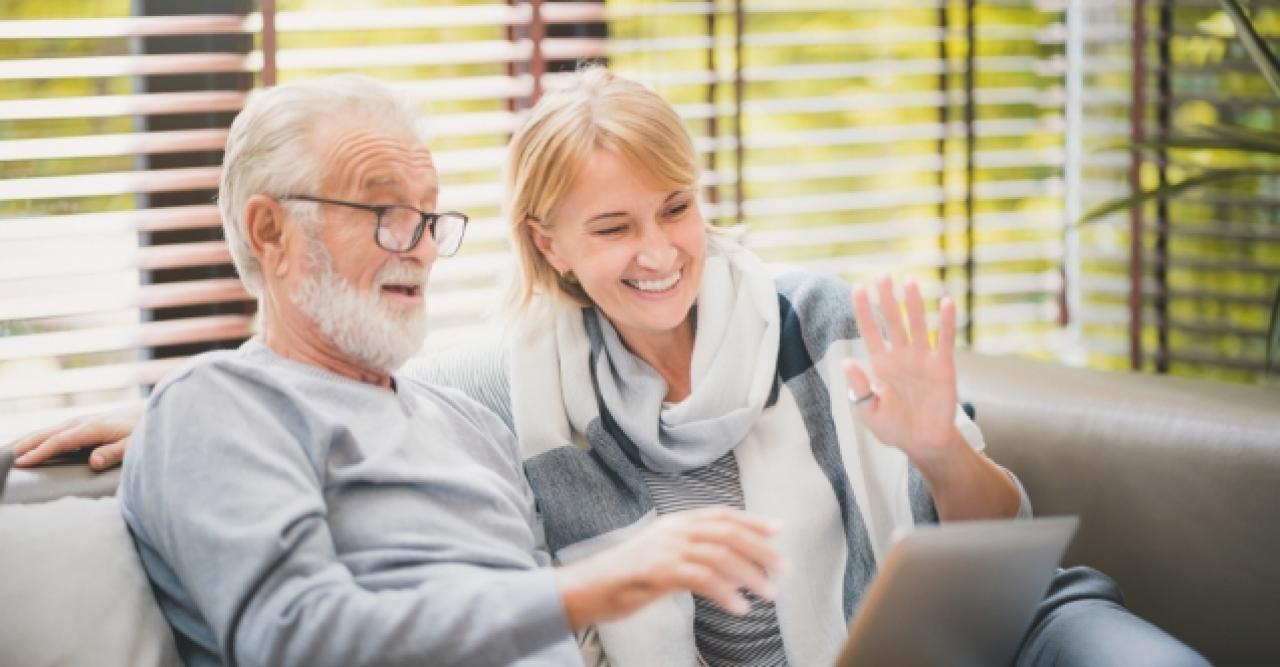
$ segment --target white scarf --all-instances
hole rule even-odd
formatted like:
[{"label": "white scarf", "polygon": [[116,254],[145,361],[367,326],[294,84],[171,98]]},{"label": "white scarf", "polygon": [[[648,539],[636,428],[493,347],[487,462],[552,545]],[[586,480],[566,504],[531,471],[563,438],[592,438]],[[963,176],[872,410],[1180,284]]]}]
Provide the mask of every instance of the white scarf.
[{"label": "white scarf", "polygon": [[[777,291],[767,268],[757,257],[733,244],[712,242],[706,259],[696,307],[696,334],[692,360],[692,394],[676,404],[664,406],[667,384],[651,366],[628,351],[607,319],[589,311],[584,316],[598,318],[604,346],[592,373],[591,346],[582,309],[568,304],[553,304],[551,317],[527,320],[516,340],[521,341],[512,363],[512,407],[514,423],[525,459],[571,441],[585,447],[585,428],[599,416],[596,387],[614,419],[638,448],[644,465],[659,472],[679,472],[707,465],[724,455],[741,441],[763,409],[775,381],[779,336]],[[554,321],[554,329],[534,324]]]},{"label": "white scarf", "polygon": [[[575,465],[610,467],[617,464],[614,439],[601,433],[601,402],[643,462],[656,470],[682,470],[707,464],[732,449],[737,457],[747,511],[781,521],[787,528],[774,542],[795,572],[780,588],[778,618],[789,660],[796,664],[831,664],[847,629],[847,592],[859,595],[895,529],[913,524],[906,459],[900,450],[880,443],[855,419],[848,405],[841,360],[865,355],[861,342],[849,338],[851,326],[828,326],[823,323],[850,319],[847,290],[831,289],[829,282],[801,277],[782,286],[756,257],[737,247],[722,247],[709,254],[697,305],[691,396],[672,406],[661,405],[667,387],[652,369],[625,350],[608,323],[578,307],[556,304],[520,323],[510,347],[511,409],[523,459],[538,470],[544,501],[588,503],[575,519],[588,522],[579,538],[566,543],[561,536],[555,556],[563,563],[574,562],[623,541],[657,517],[653,513],[612,524],[600,515],[634,506],[627,498],[597,498],[590,494],[621,489],[609,472],[572,479]],[[598,626],[598,638],[615,666],[696,663],[692,596],[684,593],[666,597],[627,619]],[[780,341],[780,295],[788,290],[808,304],[800,320],[815,338],[812,350],[801,337]],[[809,369],[781,386],[775,410],[762,411],[779,373],[779,351],[784,348],[800,353]],[[828,414],[831,430],[809,432],[803,415]],[[593,444],[607,444],[599,459],[563,455],[566,448],[594,454]],[[858,515],[842,519],[839,494],[847,507],[856,506]],[[833,470],[847,480],[847,488],[833,481]]]}]

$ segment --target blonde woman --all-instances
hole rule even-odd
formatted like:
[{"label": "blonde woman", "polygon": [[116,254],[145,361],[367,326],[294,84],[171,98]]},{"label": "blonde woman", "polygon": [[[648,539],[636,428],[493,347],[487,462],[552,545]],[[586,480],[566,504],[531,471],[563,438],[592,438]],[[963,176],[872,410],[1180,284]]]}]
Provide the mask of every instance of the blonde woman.
[{"label": "blonde woman", "polygon": [[[850,290],[834,279],[802,275],[775,278],[756,257],[712,233],[704,222],[697,201],[699,167],[691,140],[671,106],[646,88],[597,68],[581,71],[576,88],[540,102],[511,143],[508,167],[509,221],[521,268],[514,294],[518,351],[510,354],[511,415],[543,517],[548,544],[562,561],[572,562],[617,542],[662,514],[707,505],[730,505],[779,520],[786,527],[777,544],[795,574],[781,585],[777,605],[751,597],[741,619],[695,597],[674,597],[629,620],[598,629],[606,652],[615,664],[687,664],[699,654],[713,664],[830,664],[851,614],[895,528],[915,521],[957,518],[1007,518],[1027,509],[1014,480],[982,454],[978,431],[957,409],[950,345],[955,308],[944,306],[941,348],[929,348],[918,289],[907,284],[910,327],[891,317],[887,342],[877,331],[866,336],[867,359],[850,312]],[[898,313],[888,279],[878,285],[888,313]],[[872,321],[866,291],[857,291],[856,305],[863,320]],[[847,389],[868,400],[851,410]],[[865,368],[843,363],[856,355],[872,362]]]},{"label": "blonde woman", "polygon": [[[595,67],[581,71],[571,89],[543,97],[512,141],[507,172],[509,224],[519,263],[508,352],[475,363],[454,358],[429,361],[418,372],[461,388],[493,408],[514,427],[553,556],[570,564],[620,542],[664,514],[707,506],[730,506],[779,521],[784,528],[775,543],[788,566],[772,602],[745,592],[724,607],[687,594],[669,597],[626,619],[601,625],[586,640],[613,665],[816,665],[834,662],[849,622],[895,528],[923,521],[1029,516],[1031,507],[1015,478],[982,454],[982,434],[958,408],[953,353],[955,307],[942,303],[938,346],[929,345],[919,289],[905,285],[905,322],[889,278],[876,281],[885,327],[877,327],[867,291],[827,277],[799,274],[775,276],[753,255],[709,230],[697,200],[699,167],[690,137],[672,107],[649,89]],[[1090,569],[1060,573],[1020,652],[1019,664],[1200,665],[1204,660],[1157,629],[1124,612],[1113,584]],[[115,416],[52,431],[21,442],[19,448],[47,453],[95,439],[123,442],[132,420]]]}]

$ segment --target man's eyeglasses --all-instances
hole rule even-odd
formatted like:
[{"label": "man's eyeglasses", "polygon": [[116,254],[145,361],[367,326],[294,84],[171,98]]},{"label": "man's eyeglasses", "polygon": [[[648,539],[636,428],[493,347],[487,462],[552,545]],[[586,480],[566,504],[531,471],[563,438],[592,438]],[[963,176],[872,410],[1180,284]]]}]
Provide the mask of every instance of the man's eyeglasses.
[{"label": "man's eyeglasses", "polygon": [[469,217],[459,212],[428,213],[407,205],[375,205],[302,195],[291,195],[279,198],[280,201],[301,201],[337,205],[372,212],[375,217],[375,243],[388,252],[407,252],[413,250],[421,240],[425,228],[429,227],[432,239],[436,245],[439,256],[446,257],[453,255],[459,249]]}]

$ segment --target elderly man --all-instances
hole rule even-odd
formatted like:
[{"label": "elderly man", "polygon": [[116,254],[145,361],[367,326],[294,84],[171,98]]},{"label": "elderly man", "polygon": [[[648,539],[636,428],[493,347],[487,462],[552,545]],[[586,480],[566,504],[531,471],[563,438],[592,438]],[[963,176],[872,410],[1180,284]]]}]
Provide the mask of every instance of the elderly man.
[{"label": "elderly man", "polygon": [[420,347],[425,329],[423,290],[435,258],[456,251],[468,220],[464,214],[436,211],[437,175],[430,152],[420,144],[416,114],[381,85],[367,78],[343,77],[281,86],[253,96],[228,136],[220,203],[228,243],[245,285],[261,298],[263,332],[236,351],[204,354],[157,386],[136,432],[120,490],[121,506],[156,594],[188,664],[419,665],[580,664],[581,658],[570,631],[624,615],[681,588],[727,603],[741,587],[768,594],[764,571],[777,563],[766,541],[775,527],[728,510],[668,517],[620,546],[569,567],[551,568],[540,550],[538,524],[513,437],[499,419],[459,393],[399,377],[394,370]]}]

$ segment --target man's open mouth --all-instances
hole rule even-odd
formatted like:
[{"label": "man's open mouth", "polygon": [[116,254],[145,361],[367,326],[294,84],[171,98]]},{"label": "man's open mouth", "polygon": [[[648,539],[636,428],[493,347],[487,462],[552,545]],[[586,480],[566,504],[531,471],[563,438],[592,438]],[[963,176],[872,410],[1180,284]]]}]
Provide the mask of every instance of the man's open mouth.
[{"label": "man's open mouth", "polygon": [[414,284],[398,284],[392,283],[382,285],[381,290],[392,294],[414,298],[420,296],[422,291],[422,286]]}]

